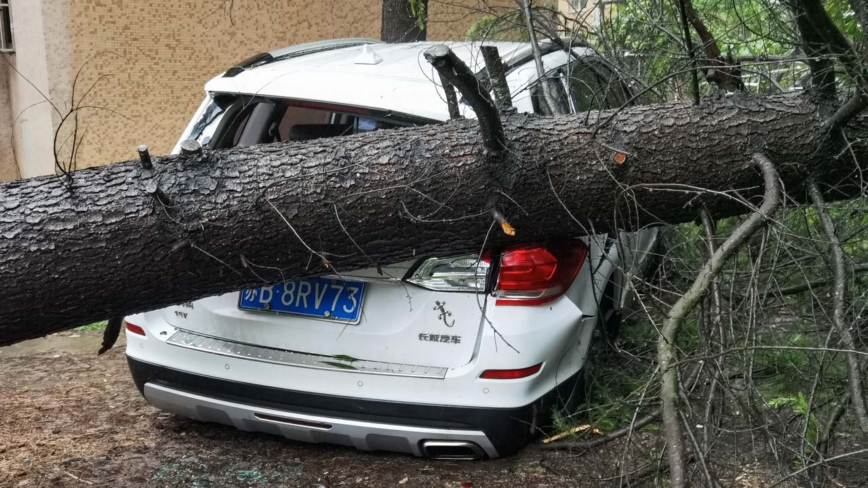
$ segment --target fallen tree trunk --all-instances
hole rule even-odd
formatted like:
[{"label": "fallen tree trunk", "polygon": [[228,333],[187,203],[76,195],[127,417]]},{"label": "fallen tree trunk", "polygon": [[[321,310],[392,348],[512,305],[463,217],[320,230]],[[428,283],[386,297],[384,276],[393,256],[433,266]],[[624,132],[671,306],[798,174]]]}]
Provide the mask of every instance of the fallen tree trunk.
[{"label": "fallen tree trunk", "polygon": [[[696,108],[688,102],[635,107],[619,112],[549,118],[515,115],[503,120],[509,151],[496,157],[484,151],[474,120],[299,143],[275,144],[153,159],[153,170],[133,161],[77,171],[70,183],[59,177],[43,177],[0,184],[0,346],[111,317],[155,308],[242,288],[303,276],[375,266],[426,254],[479,250],[488,235],[486,246],[603,229],[608,226],[633,227],[661,221],[675,223],[696,219],[701,202],[716,218],[748,212],[744,202],[711,193],[736,189],[743,198],[760,193],[763,179],[751,165],[750,155],[760,150],[773,161],[789,194],[802,195],[808,174],[839,190],[827,198],[842,198],[849,191],[841,186],[857,168],[849,152],[839,158],[834,140],[823,133],[816,108],[806,97],[739,97],[708,100]],[[517,230],[515,238],[491,231],[490,200],[501,193],[508,195],[497,199],[498,209]],[[851,141],[861,141],[868,125],[860,119],[847,130]],[[865,161],[866,146],[861,142],[851,145],[857,161]]]}]

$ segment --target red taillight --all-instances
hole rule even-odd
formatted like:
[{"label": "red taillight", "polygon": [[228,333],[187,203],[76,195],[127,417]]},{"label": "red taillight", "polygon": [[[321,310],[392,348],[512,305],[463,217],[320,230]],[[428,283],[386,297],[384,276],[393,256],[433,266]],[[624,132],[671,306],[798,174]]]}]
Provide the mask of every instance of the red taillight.
[{"label": "red taillight", "polygon": [[545,247],[533,247],[531,248],[517,249],[505,251],[502,257],[498,283],[498,290],[521,290],[546,288],[557,270],[558,261]]},{"label": "red taillight", "polygon": [[485,370],[480,376],[480,378],[487,379],[516,379],[528,377],[533,375],[540,371],[542,363],[529,367],[520,369],[504,370]]},{"label": "red taillight", "polygon": [[573,245],[561,244],[560,245],[507,248],[502,254],[495,294],[497,298],[496,305],[539,305],[553,300],[564,294],[574,280],[584,261],[588,249],[582,244]]},{"label": "red taillight", "polygon": [[130,332],[138,335],[145,336],[145,332],[143,328],[137,325],[135,325],[125,321],[125,325],[126,329]]}]

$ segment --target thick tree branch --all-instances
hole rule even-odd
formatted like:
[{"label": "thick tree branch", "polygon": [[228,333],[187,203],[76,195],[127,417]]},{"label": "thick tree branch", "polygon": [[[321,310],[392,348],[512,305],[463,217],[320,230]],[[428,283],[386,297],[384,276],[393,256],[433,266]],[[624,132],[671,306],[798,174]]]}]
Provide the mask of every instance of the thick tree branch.
[{"label": "thick tree branch", "polygon": [[507,83],[503,66],[500,55],[496,46],[481,46],[480,50],[484,60],[488,76],[489,82],[495,94],[498,109],[502,112],[506,111],[512,108],[511,94]]},{"label": "thick tree branch", "polygon": [[429,48],[424,54],[427,61],[437,70],[441,77],[445,78],[461,93],[464,100],[469,104],[476,114],[479,121],[479,126],[484,145],[490,151],[497,155],[506,148],[502,123],[496,107],[487,90],[483,90],[475,75],[447,46],[441,44]]},{"label": "thick tree branch", "polygon": [[825,116],[831,115],[827,105],[837,104],[834,66],[834,62],[831,58],[832,51],[819,26],[814,22],[812,14],[827,17],[821,3],[817,9],[818,2],[811,0],[786,0],[793,13],[795,22],[801,37],[803,50],[808,57],[807,63],[811,69],[812,88],[822,106],[821,110],[826,111]]},{"label": "thick tree branch", "polygon": [[[599,233],[626,191],[640,208],[639,220],[615,222],[626,228],[661,221],[676,223],[694,220],[703,205],[718,219],[751,211],[741,198],[720,196],[736,188],[747,199],[759,193],[749,154],[760,149],[770,154],[791,194],[803,195],[808,174],[816,174],[822,184],[837,184],[834,199],[861,194],[858,184],[844,185],[856,164],[868,163],[868,123],[860,117],[846,127],[855,158],[838,161],[836,149],[822,133],[816,106],[801,96],[737,96],[710,100],[696,108],[689,102],[638,106],[576,116],[540,117],[519,114],[502,118],[512,162],[494,175],[491,158],[483,150],[478,123],[473,120],[310,141],[270,144],[167,157],[151,156],[152,169],[143,169],[140,159],[74,172],[72,195],[55,175],[0,184],[0,345],[107,319],[288,279],[346,271],[443,252],[478,252],[492,221],[487,202],[505,172],[514,184],[499,210],[517,230],[516,237],[490,236],[489,246],[536,241],[557,234],[576,235],[584,231],[574,219],[597,219]],[[303,240],[335,269],[308,265],[311,250],[299,241]],[[614,163],[614,148],[629,155],[624,165]],[[157,188],[170,200],[168,208],[149,191]],[[336,203],[344,209],[339,222],[332,211]],[[290,221],[293,233],[271,205]],[[255,263],[258,268],[239,266],[239,262]]]},{"label": "thick tree branch", "polygon": [[837,105],[834,66],[830,56],[835,55],[855,82],[856,90],[851,99],[833,113],[827,108],[829,119],[826,129],[833,130],[845,125],[868,106],[868,70],[852,44],[834,23],[826,11],[821,0],[791,0],[790,4],[794,11],[797,25],[802,37],[805,52],[812,58],[808,63],[811,68],[813,83],[821,97],[830,107]]},{"label": "thick tree branch", "polygon": [[[722,301],[719,280],[716,276],[711,282],[711,299],[708,314],[711,318],[711,326],[708,331],[709,337],[716,331],[718,335],[718,353],[726,350],[726,330],[722,325]],[[705,234],[708,250],[708,260],[716,253],[716,228],[715,223],[706,209],[702,209],[699,214]],[[712,373],[705,404],[704,422],[705,426],[711,426],[714,406],[717,399],[718,375]],[[707,453],[710,448],[711,428],[705,428],[703,432],[703,448]],[[724,357],[715,359],[717,371],[725,371]]]},{"label": "thick tree branch", "polygon": [[679,9],[684,37],[684,42],[689,55],[692,68],[691,75],[691,82],[693,101],[695,105],[699,105],[700,101],[699,85],[698,78],[696,60],[696,53],[692,41],[692,37],[689,30],[687,14],[686,0],[678,0]]},{"label": "thick tree branch", "polygon": [[[847,270],[843,246],[837,236],[834,223],[831,218],[823,196],[816,182],[811,181],[808,186],[808,190],[812,199],[829,242],[831,263],[833,278],[833,322],[844,343],[846,349],[856,350],[856,342],[844,317],[847,292]],[[862,385],[862,379],[859,361],[857,355],[850,352],[847,356],[848,378],[852,404],[862,432],[868,433],[868,418]]]},{"label": "thick tree branch", "polygon": [[706,26],[695,10],[691,0],[680,0],[687,18],[701,40],[705,53],[705,62],[706,81],[715,83],[720,89],[729,91],[744,90],[744,85],[742,81],[740,68],[730,54],[724,59],[722,52],[716,39]]},{"label": "thick tree branch", "polygon": [[101,346],[97,354],[101,355],[113,347],[119,336],[122,324],[122,317],[113,317],[108,320],[103,333],[103,338]]},{"label": "thick tree branch", "polygon": [[680,388],[676,363],[678,359],[676,349],[677,338],[680,326],[689,314],[697,305],[722,269],[726,261],[777,209],[781,201],[779,176],[772,162],[764,155],[757,153],[752,156],[753,161],[763,172],[765,193],[763,202],[759,209],[740,225],[713,254],[700,271],[690,288],[671,308],[663,324],[658,342],[658,360],[662,377],[661,391],[660,395],[663,405],[663,414],[664,432],[668,447],[671,486],[678,488],[687,486],[687,476],[686,467],[687,459],[679,408]]},{"label": "thick tree branch", "polygon": [[826,120],[825,127],[829,132],[834,131],[842,127],[859,114],[868,106],[868,97],[861,90],[857,90],[839,109]]},{"label": "thick tree branch", "polygon": [[451,82],[442,75],[438,73],[443,91],[445,95],[449,114],[451,119],[453,120],[461,118],[460,110],[458,104],[458,100],[455,89]]},{"label": "thick tree branch", "polygon": [[542,60],[542,53],[538,43],[535,29],[531,4],[531,0],[515,0],[517,5],[521,10],[524,18],[535,63],[538,75],[540,79],[539,85],[543,101],[548,109],[548,113],[552,115],[560,115],[568,113],[568,109],[565,106],[554,83],[549,79],[545,78],[546,72]]}]

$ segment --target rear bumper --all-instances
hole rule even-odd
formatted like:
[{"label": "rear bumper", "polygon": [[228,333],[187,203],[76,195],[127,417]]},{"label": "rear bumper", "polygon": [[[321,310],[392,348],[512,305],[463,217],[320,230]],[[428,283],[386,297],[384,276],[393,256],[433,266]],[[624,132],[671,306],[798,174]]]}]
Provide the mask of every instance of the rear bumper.
[{"label": "rear bumper", "polygon": [[497,452],[482,431],[454,429],[434,428],[351,420],[344,418],[301,414],[284,410],[278,410],[232,402],[198,395],[150,382],[144,385],[144,394],[149,403],[164,410],[173,411],[201,421],[211,421],[234,426],[240,430],[266,432],[305,442],[341,444],[364,450],[384,450],[409,453],[418,456],[423,456],[422,444],[428,440],[448,441],[462,441],[479,447],[489,457],[497,457]]},{"label": "rear bumper", "polygon": [[427,440],[472,442],[492,458],[515,453],[535,436],[541,421],[548,418],[558,398],[568,398],[582,374],[574,375],[532,404],[517,408],[480,408],[381,401],[295,391],[225,380],[176,370],[127,357],[135,384],[148,402],[159,408],[196,419],[232,425],[242,430],[266,432],[305,442],[320,442],[347,445],[366,450],[383,450],[423,456],[422,442]]}]

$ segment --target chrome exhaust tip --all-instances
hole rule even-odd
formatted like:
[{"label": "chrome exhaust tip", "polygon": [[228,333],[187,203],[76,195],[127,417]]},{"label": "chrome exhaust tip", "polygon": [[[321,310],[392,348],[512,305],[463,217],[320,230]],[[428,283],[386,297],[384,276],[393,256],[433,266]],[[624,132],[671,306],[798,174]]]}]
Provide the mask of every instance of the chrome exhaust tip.
[{"label": "chrome exhaust tip", "polygon": [[485,456],[485,452],[475,443],[466,441],[448,441],[430,440],[422,442],[422,448],[423,452],[427,458],[438,460],[465,461],[470,461],[480,459]]}]

